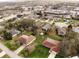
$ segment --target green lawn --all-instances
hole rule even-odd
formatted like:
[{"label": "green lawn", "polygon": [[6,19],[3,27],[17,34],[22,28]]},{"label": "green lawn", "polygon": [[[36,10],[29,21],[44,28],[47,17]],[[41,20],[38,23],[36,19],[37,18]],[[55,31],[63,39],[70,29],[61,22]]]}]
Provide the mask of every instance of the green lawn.
[{"label": "green lawn", "polygon": [[25,31],[21,34],[27,35],[31,35],[33,33],[30,31]]},{"label": "green lawn", "polygon": [[21,46],[20,45],[17,41],[17,38],[19,37],[15,37],[11,40],[2,40],[1,42],[11,50],[13,51],[17,49],[17,48]]},{"label": "green lawn", "polygon": [[6,45],[9,49],[14,51],[15,50],[19,47],[21,46],[16,42],[8,41],[6,42],[5,43],[5,47]]},{"label": "green lawn", "polygon": [[24,48],[18,55],[22,57],[26,57],[27,59],[28,53]]},{"label": "green lawn", "polygon": [[49,49],[41,45],[38,45],[35,50],[36,51],[34,51],[27,57],[32,58],[47,58],[49,54]]},{"label": "green lawn", "polygon": [[63,37],[62,36],[54,35],[48,35],[49,38],[61,41],[63,40]]},{"label": "green lawn", "polygon": [[47,37],[47,35],[42,35],[44,36],[38,35],[36,35],[36,41],[35,41],[38,45],[42,44],[42,43]]}]

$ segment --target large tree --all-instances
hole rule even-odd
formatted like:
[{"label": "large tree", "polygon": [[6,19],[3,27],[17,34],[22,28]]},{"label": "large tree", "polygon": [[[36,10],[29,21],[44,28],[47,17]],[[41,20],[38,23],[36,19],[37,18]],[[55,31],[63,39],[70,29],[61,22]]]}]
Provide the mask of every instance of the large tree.
[{"label": "large tree", "polygon": [[79,54],[79,34],[73,31],[72,30],[72,26],[70,25],[67,30],[67,31],[66,35],[65,35],[61,45],[60,51],[60,55],[64,57],[71,57],[75,56]]},{"label": "large tree", "polygon": [[9,31],[8,33],[5,29],[5,31],[3,31],[3,35],[4,39],[9,40],[13,39],[12,38],[12,35]]}]

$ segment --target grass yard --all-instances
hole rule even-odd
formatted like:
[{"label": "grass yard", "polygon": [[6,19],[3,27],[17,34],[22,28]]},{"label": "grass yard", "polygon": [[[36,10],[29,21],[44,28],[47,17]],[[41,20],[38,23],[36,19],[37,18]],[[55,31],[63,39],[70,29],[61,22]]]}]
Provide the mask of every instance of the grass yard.
[{"label": "grass yard", "polygon": [[11,40],[2,40],[1,42],[7,47],[11,50],[13,51],[17,49],[19,46],[20,48],[20,45],[17,41],[18,36],[17,38],[17,36],[15,37]]},{"label": "grass yard", "polygon": [[33,33],[30,31],[25,31],[21,34],[27,35],[31,35]]},{"label": "grass yard", "polygon": [[28,53],[24,48],[18,55],[22,57],[26,57],[27,58],[28,57]]},{"label": "grass yard", "polygon": [[47,37],[47,35],[42,35],[44,36],[38,35],[36,35],[36,39],[35,43],[39,44],[38,45],[42,44],[42,43]]},{"label": "grass yard", "polygon": [[48,35],[49,38],[57,40],[62,41],[63,37],[62,36],[54,35]]},{"label": "grass yard", "polygon": [[15,42],[10,41],[6,41],[8,42],[5,42],[5,46],[7,46],[10,50],[14,51],[15,50],[19,47],[21,46]]},{"label": "grass yard", "polygon": [[38,45],[35,50],[36,51],[34,51],[27,57],[32,58],[47,58],[49,54],[49,49],[41,45]]}]

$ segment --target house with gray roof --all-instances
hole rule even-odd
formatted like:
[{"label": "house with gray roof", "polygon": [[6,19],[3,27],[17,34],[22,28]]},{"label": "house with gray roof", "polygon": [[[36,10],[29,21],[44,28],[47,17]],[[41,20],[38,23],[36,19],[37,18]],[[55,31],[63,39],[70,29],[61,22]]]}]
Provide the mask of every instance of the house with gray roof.
[{"label": "house with gray roof", "polygon": [[51,29],[51,25],[47,23],[48,24],[46,24],[41,28],[46,31],[47,31]]}]

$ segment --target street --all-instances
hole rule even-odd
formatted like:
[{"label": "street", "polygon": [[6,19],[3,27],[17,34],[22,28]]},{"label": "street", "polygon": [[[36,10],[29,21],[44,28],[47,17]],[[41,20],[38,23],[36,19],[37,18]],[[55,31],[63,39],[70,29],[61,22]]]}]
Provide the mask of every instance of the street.
[{"label": "street", "polygon": [[6,54],[12,58],[22,58],[19,56],[14,52],[13,52],[6,47],[6,46],[1,43],[0,44],[0,49],[2,49],[5,53],[6,51]]}]

